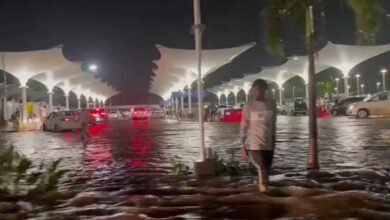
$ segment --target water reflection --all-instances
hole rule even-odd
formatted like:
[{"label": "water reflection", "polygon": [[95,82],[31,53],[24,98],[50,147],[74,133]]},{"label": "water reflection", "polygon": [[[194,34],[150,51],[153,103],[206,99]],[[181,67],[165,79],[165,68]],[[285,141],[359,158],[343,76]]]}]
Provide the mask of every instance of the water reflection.
[{"label": "water reflection", "polygon": [[[56,133],[38,132],[12,133],[0,133],[2,148],[12,144],[38,164],[41,160],[48,161],[63,158],[62,167],[71,170],[74,176],[90,179],[86,183],[88,187],[107,185],[126,186],[139,183],[158,184],[162,176],[171,173],[169,159],[173,156],[190,165],[200,157],[198,126],[196,122],[179,122],[172,120],[141,120],[139,121],[118,121],[107,124],[100,124],[90,127],[89,131],[92,137],[91,141],[83,145],[81,141],[79,132]],[[357,169],[384,169],[390,166],[390,119],[359,120],[340,117],[340,118],[319,119],[320,162],[322,169],[334,170]],[[279,117],[277,127],[277,142],[275,158],[275,170],[282,172],[290,172],[304,170],[306,166],[308,139],[307,117]],[[240,160],[239,149],[240,144],[238,132],[239,124],[205,123],[206,145],[213,148],[218,154],[226,160],[230,160],[232,155],[236,160]]]}]

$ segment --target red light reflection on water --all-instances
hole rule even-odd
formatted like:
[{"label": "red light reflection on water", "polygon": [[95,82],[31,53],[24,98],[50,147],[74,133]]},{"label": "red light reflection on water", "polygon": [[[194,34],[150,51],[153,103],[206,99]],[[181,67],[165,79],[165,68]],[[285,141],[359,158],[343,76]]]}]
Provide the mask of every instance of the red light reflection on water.
[{"label": "red light reflection on water", "polygon": [[[112,164],[120,164],[124,162],[127,166],[135,168],[136,167],[145,167],[145,158],[150,151],[152,144],[152,140],[149,131],[149,123],[146,119],[145,121],[133,121],[132,126],[128,134],[130,136],[112,139],[107,138],[108,142],[104,143],[100,142],[96,143],[93,142],[87,145],[86,154],[90,166],[95,169],[102,168]],[[108,131],[107,124],[99,124],[88,128],[92,139],[99,139],[104,138],[106,132]]]},{"label": "red light reflection on water", "polygon": [[90,126],[88,130],[90,135],[93,136],[97,136],[101,135],[103,131],[107,128],[107,124],[105,123],[101,123],[103,124],[98,124],[91,126]]},{"label": "red light reflection on water", "polygon": [[141,158],[148,153],[152,144],[152,141],[149,132],[149,121],[147,120],[138,121],[134,120],[133,122],[133,126],[135,134],[133,136],[132,134],[131,143],[131,154],[135,156],[137,158],[131,158],[131,161],[129,165],[133,167],[141,167],[145,165],[144,160]]}]

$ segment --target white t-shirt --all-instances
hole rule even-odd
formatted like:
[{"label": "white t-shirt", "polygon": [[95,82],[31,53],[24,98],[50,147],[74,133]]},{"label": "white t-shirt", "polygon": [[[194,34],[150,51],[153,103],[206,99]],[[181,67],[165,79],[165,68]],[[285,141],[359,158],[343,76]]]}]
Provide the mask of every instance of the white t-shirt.
[{"label": "white t-shirt", "polygon": [[274,147],[273,138],[275,132],[276,112],[273,101],[267,102],[251,101],[246,103],[243,107],[241,124],[240,129],[240,137],[242,138],[247,137],[250,150],[273,150]]}]

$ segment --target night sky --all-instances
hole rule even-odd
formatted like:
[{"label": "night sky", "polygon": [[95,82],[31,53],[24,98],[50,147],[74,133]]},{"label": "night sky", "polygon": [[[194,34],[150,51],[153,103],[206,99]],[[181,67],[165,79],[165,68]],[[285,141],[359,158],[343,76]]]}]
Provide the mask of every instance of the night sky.
[{"label": "night sky", "polygon": [[[194,48],[193,36],[189,33],[192,23],[192,0],[132,0],[122,1],[118,0],[104,1],[94,0],[58,1],[0,1],[0,51],[9,51],[28,50],[48,48],[60,44],[64,45],[64,56],[71,61],[83,61],[86,65],[93,62],[98,64],[100,68],[98,75],[122,92],[120,96],[113,99],[113,103],[140,103],[153,99],[147,92],[150,77],[154,66],[152,61],[159,58],[159,53],[154,44],[162,44],[170,47],[187,48]],[[203,22],[207,27],[204,36],[204,47],[210,49],[236,46],[254,41],[258,42],[257,46],[246,52],[232,63],[223,67],[206,78],[206,86],[211,86],[234,77],[239,77],[245,73],[251,73],[260,71],[262,66],[276,65],[284,62],[282,58],[272,57],[265,52],[261,26],[260,10],[267,1],[255,0],[202,0],[202,7]],[[322,41],[330,40],[336,43],[355,44],[353,16],[350,10],[338,0],[325,0],[326,27],[321,37]],[[390,57],[390,52],[376,59],[361,66],[363,77],[375,82],[380,74],[372,74],[386,64]],[[303,54],[302,38],[293,27],[287,27],[285,31],[287,50],[288,54]],[[385,15],[390,9],[390,1],[382,0],[383,6],[386,12],[381,18],[382,28],[377,44],[390,43],[390,17]]]}]

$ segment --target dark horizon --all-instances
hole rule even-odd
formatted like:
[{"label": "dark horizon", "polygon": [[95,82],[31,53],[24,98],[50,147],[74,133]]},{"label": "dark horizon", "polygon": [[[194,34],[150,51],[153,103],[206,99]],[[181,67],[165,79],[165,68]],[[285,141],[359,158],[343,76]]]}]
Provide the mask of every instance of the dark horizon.
[{"label": "dark horizon", "polygon": [[[48,48],[62,43],[65,57],[72,61],[82,61],[86,64],[94,62],[98,64],[100,68],[97,75],[123,93],[111,101],[116,104],[142,103],[150,100],[155,101],[156,97],[147,93],[150,78],[154,65],[152,61],[159,58],[159,53],[154,44],[160,44],[171,47],[182,48],[193,48],[194,42],[193,37],[190,33],[192,22],[192,0],[144,0],[142,1],[115,1],[115,4],[104,1],[59,1],[55,3],[47,1],[35,2],[11,2],[1,1],[0,6],[2,34],[0,38],[0,51],[18,51]],[[202,21],[207,26],[204,36],[204,48],[211,49],[236,46],[254,41],[258,44],[229,64],[217,70],[205,79],[207,88],[233,78],[237,78],[246,73],[260,72],[262,66],[279,65],[283,59],[269,55],[265,50],[261,26],[260,12],[265,1],[255,0],[248,0],[243,3],[237,0],[216,0],[212,1],[202,1]],[[329,40],[335,43],[350,44],[355,44],[353,15],[349,9],[337,0],[326,1],[324,12],[328,15],[322,40]],[[360,65],[356,69],[369,81],[375,81],[372,70],[376,70],[390,58],[390,53],[387,53]],[[287,54],[304,54],[302,36],[287,27],[285,31],[287,50]],[[387,12],[390,8],[390,2],[382,0],[386,15],[381,18],[381,31],[377,44],[390,43],[390,30],[385,28],[390,20]]]}]

